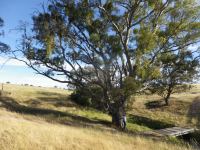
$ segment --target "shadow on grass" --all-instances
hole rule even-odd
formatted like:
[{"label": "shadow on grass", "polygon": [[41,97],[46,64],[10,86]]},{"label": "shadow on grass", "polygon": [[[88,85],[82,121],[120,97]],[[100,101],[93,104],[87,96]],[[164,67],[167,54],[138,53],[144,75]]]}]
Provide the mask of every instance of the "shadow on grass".
[{"label": "shadow on grass", "polygon": [[160,100],[150,101],[146,103],[145,104],[146,108],[150,110],[160,111],[165,112],[170,114],[171,113],[176,115],[183,116],[187,115],[187,111],[191,104],[191,103],[187,101],[183,101],[173,97],[171,98],[174,98],[169,101],[169,105],[167,106],[163,100]]},{"label": "shadow on grass", "polygon": [[150,101],[146,103],[145,104],[146,108],[149,109],[153,109],[160,108],[166,106],[163,101],[164,100],[156,100],[154,101]]},{"label": "shadow on grass", "polygon": [[77,106],[76,104],[69,100],[69,96],[68,95],[52,92],[40,92],[42,91],[36,93],[38,94],[35,95],[39,95],[38,97],[34,99],[30,99],[30,100],[23,102],[29,106],[34,107],[40,106],[42,104],[48,104],[52,105],[56,107],[72,107]]},{"label": "shadow on grass", "polygon": [[135,115],[129,115],[129,117],[128,122],[140,125],[145,126],[151,129],[161,129],[170,127],[174,127],[176,125],[172,124],[169,123],[156,120],[155,120],[141,116]]},{"label": "shadow on grass", "polygon": [[196,119],[196,125],[199,129],[200,127],[200,96],[196,96],[198,97],[195,97],[190,106],[187,114],[188,119],[188,123],[192,123],[194,119],[195,121]]},{"label": "shadow on grass", "polygon": [[44,117],[47,116],[52,116],[46,121],[54,122],[67,125],[76,126],[85,126],[85,127],[89,126],[93,127],[95,125],[100,124],[109,127],[111,126],[111,123],[109,121],[97,119],[90,119],[82,116],[76,115],[66,112],[56,111],[58,110],[46,109],[33,107],[27,106],[22,105],[18,103],[13,99],[9,97],[1,97],[0,101],[1,105],[1,107],[3,107],[11,111],[12,111],[23,114],[27,114]]},{"label": "shadow on grass", "polygon": [[37,97],[37,99],[31,99],[27,101],[23,102],[29,106],[36,107],[40,106],[42,104],[48,104],[52,105],[56,107],[73,107],[77,106],[76,104],[66,98],[65,99],[63,98],[45,97]]}]

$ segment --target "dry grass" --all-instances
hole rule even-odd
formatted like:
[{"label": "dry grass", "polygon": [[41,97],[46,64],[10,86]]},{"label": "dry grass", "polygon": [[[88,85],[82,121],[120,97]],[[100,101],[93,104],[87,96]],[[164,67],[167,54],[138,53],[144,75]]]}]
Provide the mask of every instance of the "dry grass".
[{"label": "dry grass", "polygon": [[110,121],[111,120],[110,116],[107,115],[98,111],[91,109],[84,108],[77,105],[71,101],[70,100],[69,96],[71,92],[71,91],[61,89],[53,88],[32,87],[28,86],[24,86],[9,84],[5,84],[4,87],[4,91],[6,91],[6,93],[11,93],[7,96],[11,98],[12,98],[13,101],[19,103],[20,105],[29,107],[34,108],[48,109],[62,112],[66,112],[72,114],[85,117],[92,119],[98,119]]},{"label": "dry grass", "polygon": [[73,127],[47,123],[45,121],[32,119],[27,120],[18,114],[12,113],[2,110],[0,112],[0,149],[3,150],[65,150],[111,150],[170,150],[187,150],[192,149],[182,146],[168,143],[159,141],[155,141],[141,137],[137,136],[130,136],[120,133],[115,133],[104,131],[98,131],[94,129],[87,128]]},{"label": "dry grass", "polygon": [[[188,113],[192,110],[190,110],[194,104],[193,103],[199,100],[200,102],[200,85],[195,85],[195,87],[189,91],[184,93],[173,94],[170,99],[170,106],[165,106],[154,108],[149,109],[145,106],[148,102],[157,101],[162,101],[162,98],[156,95],[147,95],[137,96],[133,106],[133,108],[130,112],[130,114],[139,115],[137,116],[145,117],[149,118],[155,121],[159,121],[174,124],[172,125],[183,126],[188,126],[199,127],[200,125],[200,118],[196,117],[197,116],[192,116]],[[194,121],[188,121],[192,119]],[[195,114],[198,115],[200,114]]]},{"label": "dry grass", "polygon": [[[44,149],[48,150],[67,149],[71,150],[75,149],[82,150],[89,149],[110,150],[124,150],[122,149],[131,150],[176,150],[193,149],[179,144],[173,144],[170,142],[161,141],[134,135],[123,134],[113,129],[110,125],[111,117],[101,112],[88,108],[83,108],[70,101],[68,96],[70,92],[65,90],[50,88],[45,88],[22,86],[7,84],[3,86],[6,93],[10,93],[7,98],[0,99],[0,150],[25,150],[30,149],[37,150]],[[188,112],[193,100],[200,98],[200,86],[198,85],[189,92],[180,94],[176,94],[172,96],[170,106],[161,107],[150,109],[146,108],[145,104],[152,101],[158,100],[161,98],[155,95],[149,96],[137,96],[132,109],[129,113],[128,122],[128,129],[134,131],[142,131],[163,128],[169,125],[192,126],[197,126],[198,122],[196,118],[194,122],[188,122]]]}]

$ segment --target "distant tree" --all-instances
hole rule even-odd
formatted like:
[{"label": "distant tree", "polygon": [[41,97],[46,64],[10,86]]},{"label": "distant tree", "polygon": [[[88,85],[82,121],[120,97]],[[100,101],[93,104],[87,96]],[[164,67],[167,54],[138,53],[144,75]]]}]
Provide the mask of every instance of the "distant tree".
[{"label": "distant tree", "polygon": [[[45,11],[37,14],[33,16],[33,33],[29,34],[26,27],[21,26],[23,33],[21,46],[15,55],[16,59],[23,61],[34,70],[43,75],[53,80],[71,85],[76,90],[87,89],[87,94],[92,97],[97,96],[93,90],[98,88],[99,95],[101,95],[100,103],[103,107],[112,117],[112,122],[120,128],[121,120],[131,96],[146,89],[149,85],[150,81],[159,77],[161,73],[161,68],[157,65],[157,61],[160,55],[165,55],[167,51],[173,51],[175,55],[183,49],[187,49],[191,45],[199,42],[200,25],[199,20],[199,3],[195,0],[138,0],[104,1],[98,0],[94,1],[82,0],[53,0]],[[24,56],[27,60],[21,59],[16,55],[20,52],[23,53],[19,56]]]},{"label": "distant tree", "polygon": [[165,101],[166,105],[169,105],[169,99],[171,94],[184,92],[192,87],[191,82],[192,84],[197,76],[199,65],[198,55],[197,57],[196,57],[192,55],[191,51],[186,50],[182,49],[178,54],[174,54],[173,52],[168,52],[160,57],[159,60],[161,70],[161,74],[160,77],[155,80],[152,81],[151,84],[150,88],[149,88],[152,93],[155,93],[163,97]]},{"label": "distant tree", "polygon": [[[0,40],[0,52],[6,52],[10,49],[8,45],[4,43],[3,44]],[[0,28],[2,28],[4,24],[4,20],[3,22],[2,18],[0,18]],[[4,33],[2,30],[0,33],[0,35],[1,37]]]},{"label": "distant tree", "polygon": [[8,81],[5,83],[10,84],[10,82]]}]

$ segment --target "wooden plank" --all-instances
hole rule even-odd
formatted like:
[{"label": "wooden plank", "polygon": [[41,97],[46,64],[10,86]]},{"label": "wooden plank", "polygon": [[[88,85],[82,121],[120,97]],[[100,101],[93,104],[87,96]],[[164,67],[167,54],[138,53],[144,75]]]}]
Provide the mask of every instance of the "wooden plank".
[{"label": "wooden plank", "polygon": [[169,128],[157,130],[151,131],[154,132],[157,134],[159,134],[165,136],[179,136],[188,134],[194,132],[194,129],[193,128],[189,128],[185,127],[187,128],[179,127],[171,127],[173,128]]}]

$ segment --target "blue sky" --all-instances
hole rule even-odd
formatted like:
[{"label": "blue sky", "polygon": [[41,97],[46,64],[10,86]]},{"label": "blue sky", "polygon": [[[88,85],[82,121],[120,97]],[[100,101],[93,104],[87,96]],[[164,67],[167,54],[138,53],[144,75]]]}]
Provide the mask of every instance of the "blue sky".
[{"label": "blue sky", "polygon": [[[0,0],[0,16],[4,21],[4,25],[3,29],[5,34],[3,37],[0,37],[0,41],[1,41],[7,44],[14,50],[17,44],[17,40],[19,37],[19,33],[12,29],[14,29],[18,27],[20,21],[26,21],[31,23],[32,19],[31,18],[34,12],[40,10],[42,4],[47,4],[49,0]],[[31,69],[29,68],[24,64],[15,60],[11,60],[9,61],[4,65],[3,65],[7,58],[6,56],[1,56],[0,54],[0,83],[9,81],[10,83],[24,84],[28,83],[29,84],[52,87],[55,86],[64,87],[67,85],[56,82],[55,82],[47,78],[37,74]]]},{"label": "blue sky", "polygon": [[[4,37],[0,36],[0,41],[1,41],[8,44],[14,50],[17,44],[17,39],[19,39],[19,33],[12,29],[15,29],[20,23],[18,22],[23,21],[32,22],[32,16],[36,11],[41,10],[42,3],[43,4],[47,4],[49,0],[0,0],[0,16],[4,21],[4,25],[3,29],[5,33]],[[3,66],[4,62],[8,59],[4,56],[0,55],[0,83],[2,82],[6,82],[8,81],[12,83],[23,84],[29,83],[29,84],[52,87],[56,85],[57,86],[62,87],[66,87],[66,85],[51,80],[47,78],[37,74],[31,69],[29,68],[24,64],[15,60],[11,60],[9,61],[4,65]]]}]

